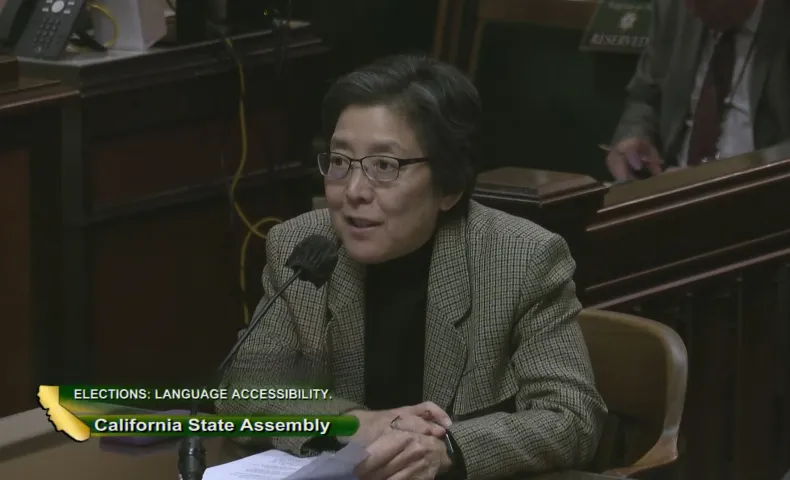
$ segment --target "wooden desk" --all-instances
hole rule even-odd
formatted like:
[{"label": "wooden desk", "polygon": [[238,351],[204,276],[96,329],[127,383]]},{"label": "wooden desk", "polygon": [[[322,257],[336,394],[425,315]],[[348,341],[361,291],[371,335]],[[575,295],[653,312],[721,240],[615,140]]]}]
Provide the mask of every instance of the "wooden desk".
[{"label": "wooden desk", "polygon": [[[577,291],[585,306],[633,313],[667,324],[681,334],[689,354],[688,388],[681,432],[680,478],[775,480],[790,468],[790,255],[790,218],[785,207],[790,201],[790,142],[773,148],[640,181],[608,187],[588,178],[568,184],[567,174],[521,169],[521,190],[508,194],[490,189],[475,195],[480,201],[535,220],[567,238],[578,264]],[[551,188],[563,182],[575,188]],[[499,177],[514,178],[513,172]]]},{"label": "wooden desk", "polygon": [[[46,333],[38,336],[35,348],[41,353],[39,383],[131,383],[148,384],[177,381],[204,378],[229,348],[243,324],[242,304],[255,305],[260,297],[260,273],[264,264],[263,241],[254,235],[249,243],[245,272],[247,296],[240,294],[240,248],[248,230],[233,213],[227,194],[241,155],[238,109],[239,69],[220,40],[138,53],[91,54],[57,62],[21,61],[21,72],[60,80],[77,90],[80,98],[62,110],[64,132],[53,141],[61,147],[62,168],[55,179],[60,188],[61,269],[55,271],[61,301],[46,303],[53,312],[46,319]],[[278,49],[276,40],[267,32],[242,35],[232,40],[244,68],[248,156],[237,190],[237,200],[252,223],[263,217],[290,218],[311,209],[309,175],[315,168],[310,143],[318,130],[320,101],[328,84],[328,47],[307,28],[292,31],[288,48]]]},{"label": "wooden desk", "polygon": [[[53,432],[42,410],[32,410],[14,418],[0,419],[0,479],[51,480],[55,477],[59,480],[170,480],[178,478],[176,444],[172,442],[152,447],[109,448],[97,439],[78,444],[65,438],[63,434]],[[234,460],[253,453],[223,439],[211,438],[204,441],[207,452],[207,463],[211,466]],[[611,477],[576,471],[569,471],[529,477],[536,480],[605,480]]]},{"label": "wooden desk", "polygon": [[30,395],[36,383],[38,358],[35,346],[37,336],[59,300],[57,284],[59,214],[59,186],[61,111],[66,103],[76,100],[77,92],[57,81],[19,76],[14,59],[0,56],[0,224],[3,232],[0,236],[0,323],[2,327],[0,355],[0,416],[30,408],[35,400]]}]

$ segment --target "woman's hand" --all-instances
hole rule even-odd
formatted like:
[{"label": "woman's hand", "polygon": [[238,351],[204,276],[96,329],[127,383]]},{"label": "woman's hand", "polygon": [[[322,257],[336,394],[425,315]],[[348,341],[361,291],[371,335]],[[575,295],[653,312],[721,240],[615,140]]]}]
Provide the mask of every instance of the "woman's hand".
[{"label": "woman's hand", "polygon": [[449,415],[431,401],[416,405],[381,411],[374,411],[354,410],[345,414],[356,416],[360,424],[359,428],[353,436],[340,438],[341,443],[355,442],[365,446],[370,445],[389,431],[396,429],[439,438],[443,437],[446,432],[445,428],[450,426],[451,422]]},{"label": "woman's hand", "polygon": [[447,471],[451,466],[451,460],[448,455],[445,443],[436,437],[397,430],[390,430],[367,448],[369,455],[357,468],[355,473],[360,480],[432,480],[438,475]]}]

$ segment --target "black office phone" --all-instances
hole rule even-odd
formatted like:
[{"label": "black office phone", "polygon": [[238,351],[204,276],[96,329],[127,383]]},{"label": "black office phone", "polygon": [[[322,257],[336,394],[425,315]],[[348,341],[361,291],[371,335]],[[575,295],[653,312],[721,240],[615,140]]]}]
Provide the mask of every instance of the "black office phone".
[{"label": "black office phone", "polygon": [[76,24],[85,5],[87,0],[8,0],[0,15],[0,39],[7,48],[13,46],[13,52],[15,56],[38,58],[52,60],[58,59],[68,44]]}]

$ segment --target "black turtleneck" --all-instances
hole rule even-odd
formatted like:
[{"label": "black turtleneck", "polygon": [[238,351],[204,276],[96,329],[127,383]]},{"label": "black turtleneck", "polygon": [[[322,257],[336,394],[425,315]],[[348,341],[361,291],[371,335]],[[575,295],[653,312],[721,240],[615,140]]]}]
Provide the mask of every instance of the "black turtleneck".
[{"label": "black turtleneck", "polygon": [[391,409],[421,403],[424,365],[425,327],[428,283],[433,241],[429,240],[426,244],[410,254],[380,264],[368,266],[366,272],[365,291],[365,403],[367,407],[374,410]]}]

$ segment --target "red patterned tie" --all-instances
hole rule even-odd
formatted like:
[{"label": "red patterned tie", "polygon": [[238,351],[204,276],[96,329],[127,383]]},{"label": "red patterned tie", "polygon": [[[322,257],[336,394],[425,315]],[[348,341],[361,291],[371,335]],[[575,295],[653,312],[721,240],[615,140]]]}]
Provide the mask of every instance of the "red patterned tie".
[{"label": "red patterned tie", "polygon": [[717,144],[722,131],[722,123],[724,119],[725,101],[731,90],[735,59],[735,32],[731,29],[720,36],[709,64],[694,115],[688,154],[688,165],[698,165],[706,158],[714,157],[717,152]]}]

